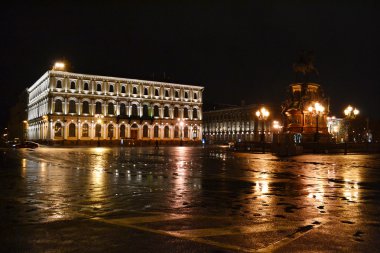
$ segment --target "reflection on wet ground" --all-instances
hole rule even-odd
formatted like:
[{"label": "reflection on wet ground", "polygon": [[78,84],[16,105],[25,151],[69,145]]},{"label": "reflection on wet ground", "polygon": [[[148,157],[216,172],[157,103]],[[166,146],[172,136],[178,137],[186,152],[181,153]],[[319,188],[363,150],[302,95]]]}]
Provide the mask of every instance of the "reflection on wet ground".
[{"label": "reflection on wet ground", "polygon": [[[74,219],[80,217],[93,217],[112,224],[118,219],[139,215],[139,221],[150,214],[156,214],[161,223],[150,221],[143,229],[153,232],[157,229],[164,227],[167,235],[186,238],[202,243],[201,237],[213,238],[216,246],[228,248],[222,243],[229,245],[240,240],[242,248],[229,248],[231,250],[257,249],[270,246],[274,239],[278,242],[288,235],[295,236],[330,221],[342,226],[355,225],[350,235],[352,240],[359,242],[364,240],[367,225],[375,227],[377,232],[380,225],[377,217],[379,213],[380,160],[378,155],[307,155],[288,158],[280,158],[267,154],[232,153],[222,148],[180,147],[169,147],[156,150],[150,147],[116,148],[42,148],[36,150],[4,151],[1,157],[1,183],[2,201],[5,205],[1,212],[10,218],[9,222],[20,223],[38,223]],[[241,234],[255,233],[266,230],[267,236],[253,246],[237,238]],[[131,227],[134,222],[127,219],[122,222]],[[179,220],[162,214],[179,215]],[[292,221],[296,225],[289,230],[289,225]],[[222,216],[223,222],[218,220]]]}]

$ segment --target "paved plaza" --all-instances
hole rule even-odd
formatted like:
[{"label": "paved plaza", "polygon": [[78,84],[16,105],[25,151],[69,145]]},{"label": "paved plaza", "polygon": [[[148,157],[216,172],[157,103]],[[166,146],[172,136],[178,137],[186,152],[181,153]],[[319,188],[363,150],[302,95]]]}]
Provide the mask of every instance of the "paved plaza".
[{"label": "paved plaza", "polygon": [[379,204],[380,180],[380,155],[306,155],[282,158],[267,154],[234,153],[223,147],[130,147],[126,148],[86,147],[63,148],[41,147],[35,150],[25,149],[20,150],[2,149],[0,158],[1,216],[1,243],[3,252],[261,252],[374,252],[378,250],[378,238],[380,234]]}]

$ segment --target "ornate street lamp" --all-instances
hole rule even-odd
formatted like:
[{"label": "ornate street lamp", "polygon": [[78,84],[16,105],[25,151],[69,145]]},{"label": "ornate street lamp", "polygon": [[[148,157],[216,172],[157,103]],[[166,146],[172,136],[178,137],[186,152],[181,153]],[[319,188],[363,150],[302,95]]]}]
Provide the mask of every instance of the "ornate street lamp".
[{"label": "ornate street lamp", "polygon": [[[274,120],[272,125],[272,129],[273,127],[275,134],[276,132],[276,139],[277,141],[275,142],[279,143],[279,135],[282,127],[279,122],[280,121]],[[272,138],[272,142],[274,141]],[[273,135],[274,137],[274,134]]]},{"label": "ornate street lamp", "polygon": [[315,102],[313,106],[309,106],[308,109],[308,110],[312,116],[313,114],[316,118],[316,130],[314,138],[314,141],[317,142],[319,141],[319,115],[323,113],[325,109],[319,102]]},{"label": "ornate street lamp", "polygon": [[356,118],[356,117],[359,113],[359,111],[358,109],[353,107],[350,105],[349,106],[348,105],[344,111],[345,119],[345,126],[346,130],[345,137],[345,154],[347,154],[347,143],[349,140],[349,129],[350,121]]},{"label": "ornate street lamp", "polygon": [[260,110],[256,111],[256,115],[258,118],[260,122],[261,119],[262,123],[262,127],[261,131],[260,140],[262,144],[263,149],[263,153],[265,153],[265,134],[264,130],[265,122],[269,116],[270,114],[270,112],[264,107],[263,106]]}]

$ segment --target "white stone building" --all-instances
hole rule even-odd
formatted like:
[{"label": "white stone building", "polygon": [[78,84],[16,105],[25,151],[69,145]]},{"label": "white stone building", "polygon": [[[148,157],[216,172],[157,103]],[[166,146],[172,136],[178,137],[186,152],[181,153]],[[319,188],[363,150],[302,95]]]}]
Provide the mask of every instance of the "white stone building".
[{"label": "white stone building", "polygon": [[33,140],[66,143],[90,143],[95,140],[99,141],[118,142],[122,139],[132,139],[138,141],[150,141],[154,140],[167,141],[200,141],[202,131],[202,99],[203,87],[190,85],[131,79],[83,74],[52,70],[47,72],[28,89],[29,96],[28,103],[28,139]]},{"label": "white stone building", "polygon": [[244,105],[240,106],[224,106],[224,107],[204,112],[204,119],[203,123],[204,129],[204,137],[208,143],[246,142],[257,142],[261,140],[268,142],[272,140],[271,125],[271,118],[264,120],[259,119],[256,115],[256,111],[263,107],[258,105]]}]

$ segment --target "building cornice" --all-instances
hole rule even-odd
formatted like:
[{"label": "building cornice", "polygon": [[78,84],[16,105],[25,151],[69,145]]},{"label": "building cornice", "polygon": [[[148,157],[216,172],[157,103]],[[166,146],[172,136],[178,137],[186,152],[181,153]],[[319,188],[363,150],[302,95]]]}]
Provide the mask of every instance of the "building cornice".
[{"label": "building cornice", "polygon": [[49,71],[48,71],[44,73],[33,85],[28,88],[27,89],[28,93],[29,93],[37,86],[42,82],[49,77]]},{"label": "building cornice", "polygon": [[80,79],[88,80],[101,81],[122,82],[123,83],[134,83],[154,85],[161,85],[165,86],[169,85],[177,87],[186,87],[190,89],[204,90],[204,87],[195,85],[182,84],[165,82],[152,81],[136,79],[123,78],[119,77],[102,76],[98,75],[84,74],[70,72],[62,71],[55,71],[51,70],[46,73],[45,74],[52,76],[66,77]]}]

